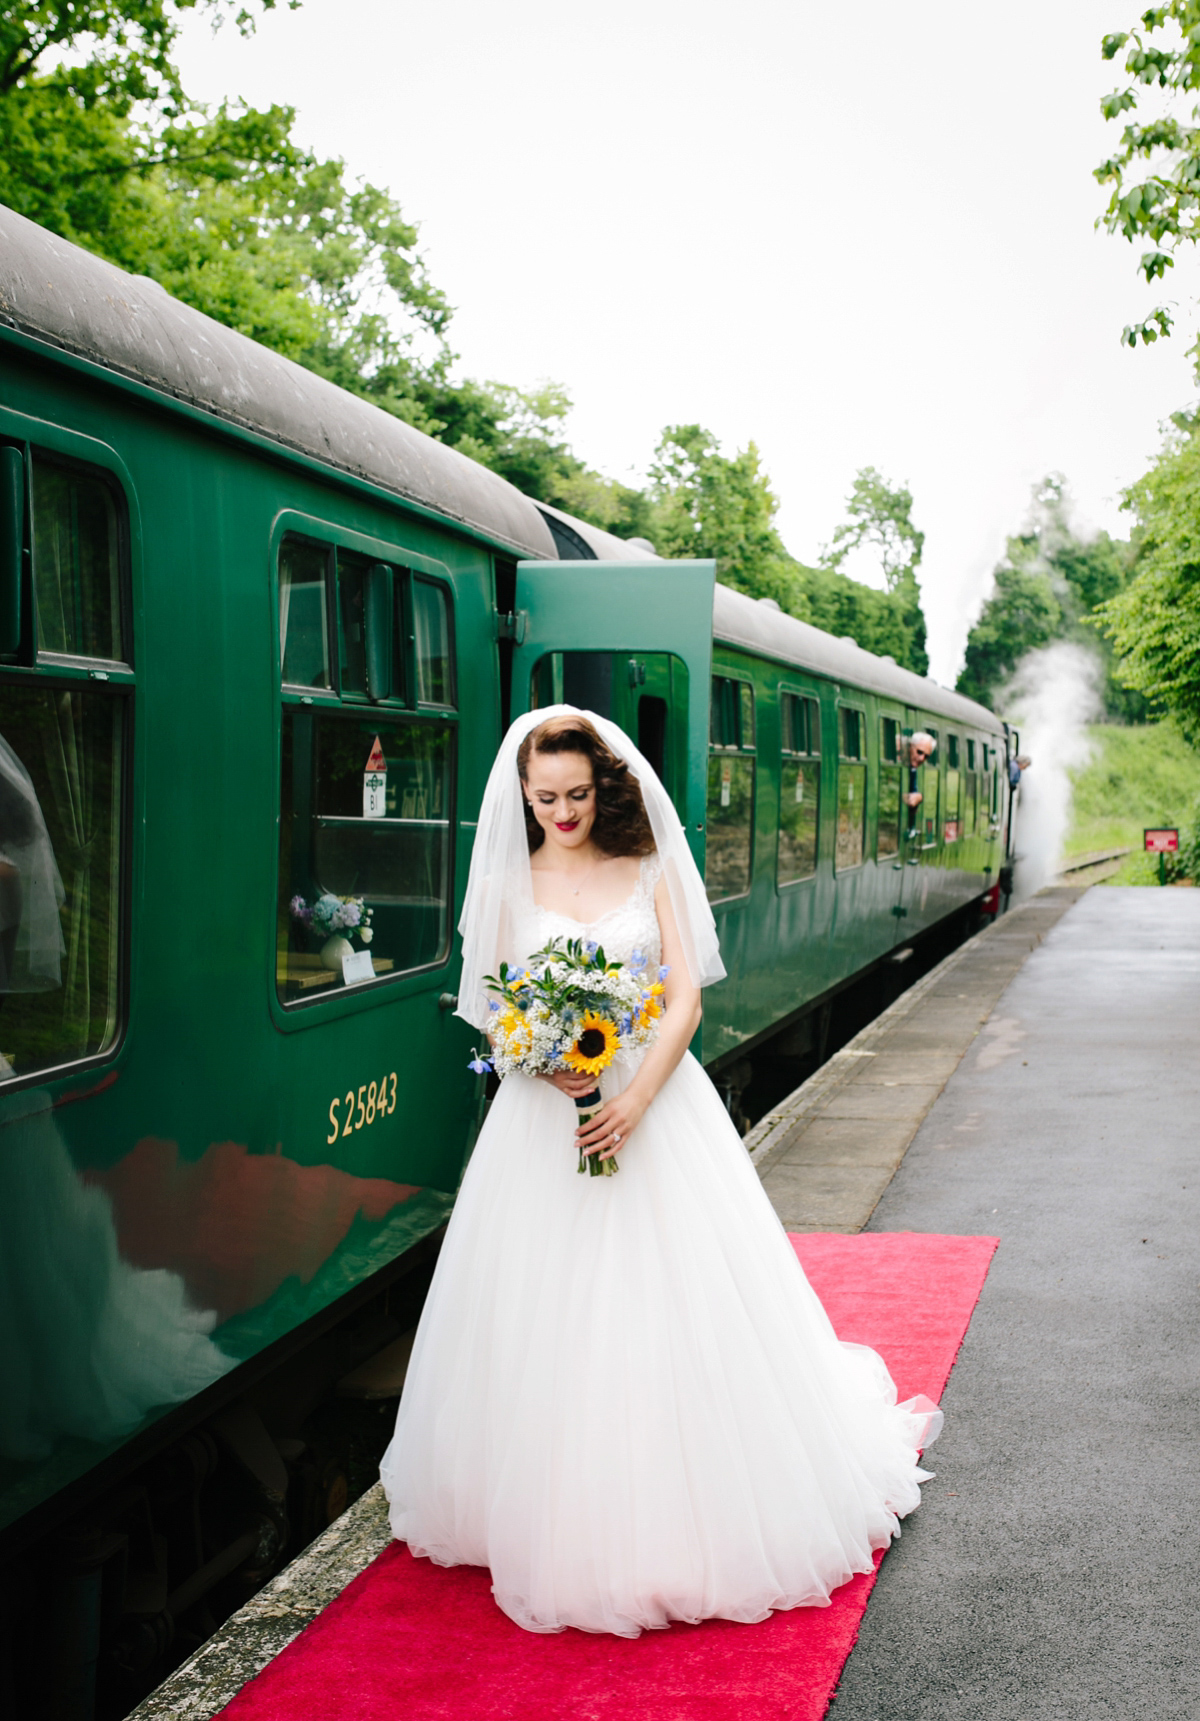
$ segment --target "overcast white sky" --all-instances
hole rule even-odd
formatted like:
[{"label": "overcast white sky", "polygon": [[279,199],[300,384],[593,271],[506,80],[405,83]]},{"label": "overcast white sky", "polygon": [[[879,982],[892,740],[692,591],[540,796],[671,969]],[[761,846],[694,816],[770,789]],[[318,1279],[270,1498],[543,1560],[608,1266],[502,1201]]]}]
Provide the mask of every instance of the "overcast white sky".
[{"label": "overcast white sky", "polygon": [[[396,194],[420,231],[432,275],[458,308],[451,333],[464,373],[528,386],[545,377],[565,383],[576,403],[568,432],[579,455],[615,477],[642,474],[665,423],[701,421],[730,451],[754,438],[781,500],[780,530],[794,555],[812,561],[839,521],[855,469],[870,463],[913,489],[915,522],[927,532],[922,578],[935,677],[950,684],[1006,535],[1022,524],[1032,483],[1050,469],[1067,474],[1081,523],[1126,532],[1117,497],[1157,449],[1161,421],[1196,395],[1187,349],[1198,271],[1180,268],[1157,293],[1138,285],[1132,248],[1092,230],[1103,199],[1090,170],[1114,146],[1118,129],[1100,120],[1097,98],[1117,81],[1097,52],[1102,34],[1133,21],[1134,0],[1011,0],[1002,8],[923,0],[816,5],[810,0],[614,0],[585,7],[558,0],[439,0],[306,0],[301,11],[265,17],[253,42],[190,24],[180,56],[187,89],[200,98],[293,103],[300,139]],[[1180,333],[1146,352],[1122,349],[1119,330],[1164,296],[1180,299]]]}]

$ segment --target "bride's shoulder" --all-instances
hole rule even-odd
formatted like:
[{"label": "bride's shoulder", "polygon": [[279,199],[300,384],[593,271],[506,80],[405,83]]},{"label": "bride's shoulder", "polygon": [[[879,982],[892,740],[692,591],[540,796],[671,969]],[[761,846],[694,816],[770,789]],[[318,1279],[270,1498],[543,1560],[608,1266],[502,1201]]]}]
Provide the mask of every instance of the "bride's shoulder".
[{"label": "bride's shoulder", "polygon": [[641,858],[639,869],[639,879],[648,890],[653,891],[663,875],[663,862],[657,850],[652,850]]}]

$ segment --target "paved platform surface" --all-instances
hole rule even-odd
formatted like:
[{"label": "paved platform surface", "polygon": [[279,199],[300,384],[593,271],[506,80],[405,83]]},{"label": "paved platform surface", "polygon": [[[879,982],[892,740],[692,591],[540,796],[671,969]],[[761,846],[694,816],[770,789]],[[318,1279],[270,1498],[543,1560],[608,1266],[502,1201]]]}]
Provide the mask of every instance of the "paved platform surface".
[{"label": "paved platform surface", "polygon": [[1200,1715],[1200,1464],[1200,1261],[1200,892],[1106,887],[1086,892],[1024,965],[924,1122],[871,1220],[871,1229],[997,1234],[1002,1240],[945,1397],[946,1431],[929,1459],[938,1476],[885,1562],[830,1716],[838,1721],[1193,1721]]},{"label": "paved platform surface", "polygon": [[1081,894],[1079,887],[1046,889],[955,951],[864,1029],[752,1131],[746,1143],[779,1216],[790,1232],[863,1230],[920,1125],[1022,965]]}]

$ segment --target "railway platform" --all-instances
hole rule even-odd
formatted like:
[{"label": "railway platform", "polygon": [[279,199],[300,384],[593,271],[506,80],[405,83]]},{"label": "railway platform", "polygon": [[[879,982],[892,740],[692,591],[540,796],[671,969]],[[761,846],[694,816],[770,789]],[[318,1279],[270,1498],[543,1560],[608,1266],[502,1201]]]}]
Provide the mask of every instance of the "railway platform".
[{"label": "railway platform", "polygon": [[[746,1144],[789,1231],[983,1234],[1001,1240],[942,1402],[947,1418],[922,1506],[886,1557],[830,1712],[840,1721],[1124,1721],[1136,1715],[1191,1721],[1199,1713],[1195,1448],[1200,1376],[1195,1238],[1200,1217],[1200,892],[1058,886],[1010,913],[923,978],[757,1127]],[[388,1543],[384,1504],[376,1487],[134,1712],[133,1721],[211,1721]]]}]

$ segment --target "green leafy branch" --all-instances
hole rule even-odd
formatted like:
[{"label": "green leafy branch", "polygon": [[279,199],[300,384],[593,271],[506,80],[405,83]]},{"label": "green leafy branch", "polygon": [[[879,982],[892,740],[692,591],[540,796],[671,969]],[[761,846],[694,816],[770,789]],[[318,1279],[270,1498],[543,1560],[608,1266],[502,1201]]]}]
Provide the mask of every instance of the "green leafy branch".
[{"label": "green leafy branch", "polygon": [[[1146,115],[1143,104],[1154,91],[1169,103],[1200,91],[1200,0],[1172,0],[1142,12],[1136,28],[1105,35],[1100,49],[1105,62],[1121,61],[1127,82],[1102,98],[1101,111],[1105,120],[1125,120],[1118,148],[1093,171],[1099,184],[1109,187],[1108,204],[1096,224],[1129,242],[1150,241],[1150,247],[1141,253],[1138,270],[1148,284],[1164,278],[1180,247],[1200,239],[1200,103],[1191,101],[1184,116],[1176,112]],[[1174,318],[1165,306],[1159,306],[1142,320],[1123,329],[1121,340],[1127,346],[1148,345],[1170,334]]]}]

